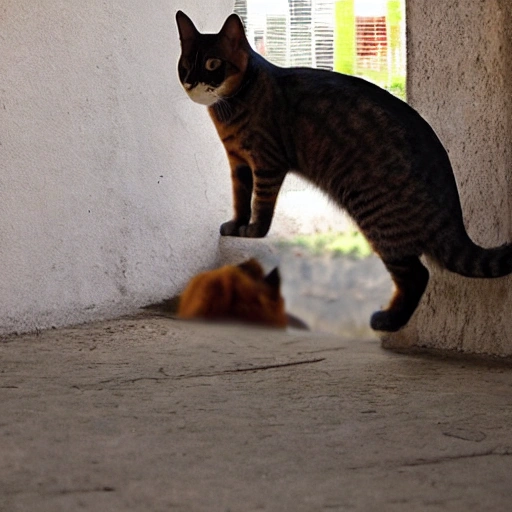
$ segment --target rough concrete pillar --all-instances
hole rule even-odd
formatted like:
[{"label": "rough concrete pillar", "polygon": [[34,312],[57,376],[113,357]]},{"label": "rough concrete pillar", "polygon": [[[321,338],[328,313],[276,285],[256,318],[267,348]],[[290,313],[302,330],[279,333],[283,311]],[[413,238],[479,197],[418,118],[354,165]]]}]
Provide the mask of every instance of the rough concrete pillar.
[{"label": "rough concrete pillar", "polygon": [[[407,0],[408,70],[408,100],[433,126],[449,153],[459,187],[467,231],[475,242],[485,247],[499,245],[512,239],[512,3],[508,0],[456,0],[452,2],[427,2],[420,0]],[[505,356],[512,356],[512,278],[508,277],[492,280],[479,280],[465,278],[431,267],[431,281],[419,308],[408,326],[398,333],[383,338],[384,347],[421,347]]]}]

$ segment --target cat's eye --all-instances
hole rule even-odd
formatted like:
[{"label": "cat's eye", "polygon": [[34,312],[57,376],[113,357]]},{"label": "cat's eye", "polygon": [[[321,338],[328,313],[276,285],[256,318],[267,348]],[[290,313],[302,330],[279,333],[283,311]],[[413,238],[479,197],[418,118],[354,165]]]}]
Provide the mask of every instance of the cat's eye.
[{"label": "cat's eye", "polygon": [[218,69],[222,64],[221,60],[217,58],[210,58],[206,60],[205,65],[206,70],[210,71],[214,71]]}]

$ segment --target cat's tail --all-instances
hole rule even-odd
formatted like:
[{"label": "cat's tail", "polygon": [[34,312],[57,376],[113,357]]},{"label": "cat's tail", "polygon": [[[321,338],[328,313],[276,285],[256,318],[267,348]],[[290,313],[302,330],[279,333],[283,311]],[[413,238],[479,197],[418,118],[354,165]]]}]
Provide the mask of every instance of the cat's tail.
[{"label": "cat's tail", "polygon": [[433,256],[448,270],[467,277],[480,278],[495,278],[504,276],[512,273],[512,243],[507,243],[501,246],[492,248],[483,248],[474,243],[466,233],[465,236],[459,238],[458,243],[449,244],[444,246],[450,248],[439,252]]}]

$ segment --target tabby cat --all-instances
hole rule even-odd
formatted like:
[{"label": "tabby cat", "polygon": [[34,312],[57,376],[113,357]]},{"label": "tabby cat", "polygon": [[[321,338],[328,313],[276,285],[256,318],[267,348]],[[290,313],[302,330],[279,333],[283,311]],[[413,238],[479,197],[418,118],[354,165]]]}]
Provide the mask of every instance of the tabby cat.
[{"label": "tabby cat", "polygon": [[227,265],[215,270],[203,272],[194,277],[187,286],[181,296],[178,311],[178,317],[186,319],[196,318],[210,320],[217,320],[238,321],[275,327],[286,327],[289,322],[284,306],[284,301],[280,292],[280,277],[277,267],[265,277],[261,265],[253,258],[237,266]]},{"label": "tabby cat", "polygon": [[417,307],[427,285],[429,273],[419,258],[424,254],[446,269],[468,277],[500,277],[512,272],[512,243],[490,249],[482,249],[470,239],[465,229],[456,183],[446,151],[431,127],[413,108],[384,90],[362,79],[333,72],[306,68],[280,68],[268,62],[250,47],[241,21],[235,13],[228,17],[219,34],[200,34],[187,16],[181,11],[176,16],[182,48],[178,69],[181,83],[193,101],[206,105],[227,152],[232,177],[234,201],[234,218],[220,226],[221,235],[248,237],[264,237],[269,230],[279,190],[288,171],[296,172],[320,188],[352,217],[384,263],[397,288],[387,309],[373,313],[370,324],[374,330],[396,331],[406,324]]}]

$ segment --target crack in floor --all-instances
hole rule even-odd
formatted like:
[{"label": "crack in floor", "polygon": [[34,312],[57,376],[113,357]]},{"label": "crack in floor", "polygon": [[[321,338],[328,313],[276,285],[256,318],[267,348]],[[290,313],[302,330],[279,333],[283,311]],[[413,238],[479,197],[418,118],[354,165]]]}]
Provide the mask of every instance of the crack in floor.
[{"label": "crack in floor", "polygon": [[[512,448],[494,448],[485,451],[466,454],[436,457],[430,459],[424,458],[419,458],[411,461],[395,462],[389,461],[384,465],[387,467],[401,468],[402,467],[411,467],[432,465],[461,460],[493,456],[512,456]],[[351,470],[370,469],[384,466],[381,462],[377,464],[370,464],[358,466],[351,466],[347,468]]]},{"label": "crack in floor", "polygon": [[172,381],[195,378],[211,377],[248,372],[254,372],[293,367],[301,365],[312,364],[324,361],[327,358],[316,358],[311,359],[271,364],[239,368],[224,370],[216,372],[178,375],[174,377],[166,372],[161,368],[157,371],[163,375],[163,377],[144,377],[146,376],[120,380],[117,378],[111,378],[99,382],[99,384],[107,384],[111,383],[122,384],[133,383],[146,380],[158,382],[163,381]]}]

